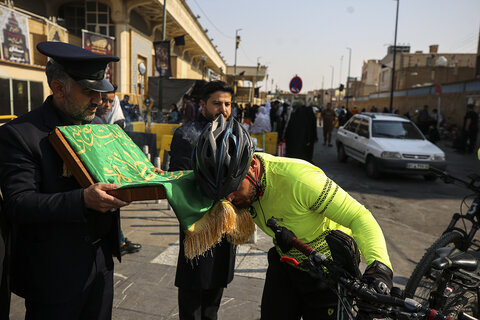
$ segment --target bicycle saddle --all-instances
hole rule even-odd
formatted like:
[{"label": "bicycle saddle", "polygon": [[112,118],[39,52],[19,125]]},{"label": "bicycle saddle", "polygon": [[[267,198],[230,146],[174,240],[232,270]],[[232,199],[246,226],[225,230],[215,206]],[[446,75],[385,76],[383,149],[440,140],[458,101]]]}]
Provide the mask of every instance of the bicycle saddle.
[{"label": "bicycle saddle", "polygon": [[441,270],[448,269],[453,270],[462,269],[468,271],[475,271],[478,265],[478,261],[471,254],[463,252],[457,252],[449,256],[445,256],[435,259],[432,263],[432,267],[437,270]]}]

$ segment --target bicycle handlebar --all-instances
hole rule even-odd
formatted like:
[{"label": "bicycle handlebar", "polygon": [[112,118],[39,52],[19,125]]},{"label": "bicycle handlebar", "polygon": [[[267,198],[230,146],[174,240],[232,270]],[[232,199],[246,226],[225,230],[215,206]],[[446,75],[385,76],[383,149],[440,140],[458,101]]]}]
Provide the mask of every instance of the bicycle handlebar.
[{"label": "bicycle handlebar", "polygon": [[430,166],[429,171],[430,171],[438,176],[446,183],[450,183],[459,182],[469,189],[477,193],[480,193],[480,185],[476,185],[477,182],[480,182],[480,179],[477,177],[473,178],[472,177],[470,182],[464,180],[453,176],[448,173],[447,171],[443,171],[439,169],[432,166]]},{"label": "bicycle handlebar", "polygon": [[[346,289],[357,297],[371,303],[388,305],[394,307],[398,307],[406,309],[410,314],[421,312],[425,319],[448,320],[454,320],[450,317],[441,315],[435,310],[423,307],[419,302],[409,298],[403,299],[396,297],[379,293],[369,288],[367,284],[352,276],[349,278],[344,276],[347,272],[320,253],[293,236],[291,239],[293,247],[303,253],[317,267],[325,267],[330,273],[333,279],[341,283]],[[267,226],[275,233],[279,233],[282,229],[277,223],[275,218],[270,218],[267,222]],[[403,312],[398,309],[398,313]]]}]

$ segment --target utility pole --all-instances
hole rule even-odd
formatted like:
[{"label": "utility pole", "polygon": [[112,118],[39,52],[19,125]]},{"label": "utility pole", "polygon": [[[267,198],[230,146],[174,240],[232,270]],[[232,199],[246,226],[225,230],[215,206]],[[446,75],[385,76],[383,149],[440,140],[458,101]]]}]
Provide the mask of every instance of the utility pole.
[{"label": "utility pole", "polygon": [[[333,86],[334,72],[334,66],[332,65],[330,65],[331,70],[332,68],[331,77],[331,89],[329,90],[333,90]],[[335,93],[330,92],[330,104],[333,100],[333,96]]]},{"label": "utility pole", "polygon": [[349,102],[349,87],[350,73],[351,59],[351,55],[352,49],[348,47],[347,46],[347,50],[349,50],[349,56],[348,73],[346,87],[346,109],[348,112]]},{"label": "utility pole", "polygon": [[[344,56],[342,54],[340,58],[340,62],[339,79],[339,87],[341,83],[342,82],[341,80],[342,74],[343,60]],[[340,101],[340,98],[341,94],[340,89],[339,92],[338,96],[337,105]]]},{"label": "utility pole", "polygon": [[239,46],[241,38],[240,37],[237,33],[243,29],[236,29],[235,36],[235,49],[234,68],[233,82],[234,94],[234,98],[235,98],[237,94],[236,77],[237,56],[237,50]]},{"label": "utility pole", "polygon": [[395,83],[394,79],[395,75],[396,59],[397,49],[396,50],[397,38],[398,17],[399,5],[399,1],[401,0],[394,0],[397,1],[396,13],[395,32],[394,38],[393,57],[393,61],[391,77],[391,81],[390,100],[390,112],[393,112],[393,105],[394,85]]}]

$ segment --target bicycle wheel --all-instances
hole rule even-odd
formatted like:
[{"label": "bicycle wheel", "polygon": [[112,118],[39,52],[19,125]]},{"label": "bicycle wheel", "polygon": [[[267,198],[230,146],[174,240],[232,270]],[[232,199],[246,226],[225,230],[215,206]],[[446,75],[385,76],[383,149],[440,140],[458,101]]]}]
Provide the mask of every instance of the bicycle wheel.
[{"label": "bicycle wheel", "polygon": [[[436,289],[441,272],[431,268],[431,263],[436,257],[436,249],[444,247],[460,247],[461,243],[463,239],[463,235],[457,232],[452,231],[443,235],[430,246],[416,267],[407,283],[405,290],[406,297],[413,298],[423,305],[427,306],[429,302],[430,293]],[[476,301],[476,293],[472,292],[458,284],[452,282],[447,285],[451,292],[444,306],[438,309],[443,313],[452,317],[456,317],[459,311],[463,311],[470,314],[478,312],[474,308]]]}]

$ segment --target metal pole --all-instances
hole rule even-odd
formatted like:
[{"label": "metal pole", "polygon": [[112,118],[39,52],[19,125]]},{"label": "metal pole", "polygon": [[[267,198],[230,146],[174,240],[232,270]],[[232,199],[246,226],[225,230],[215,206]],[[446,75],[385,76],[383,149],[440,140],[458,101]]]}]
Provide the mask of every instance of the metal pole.
[{"label": "metal pole", "polygon": [[[329,90],[333,90],[333,86],[334,70],[334,66],[332,65],[330,65],[331,70],[332,68],[331,79],[331,89]],[[333,100],[333,98],[334,92],[330,92],[330,102],[334,101]]]},{"label": "metal pole", "polygon": [[237,50],[239,46],[240,40],[240,38],[237,33],[243,29],[237,29],[235,33],[235,48],[234,67],[233,81],[234,95],[234,99],[237,94],[236,77],[237,55]]},{"label": "metal pole", "polygon": [[348,47],[347,46],[347,50],[349,50],[349,56],[348,73],[346,87],[346,109],[348,112],[349,102],[349,87],[350,73],[351,59],[351,55],[352,49]]},{"label": "metal pole", "polygon": [[[340,58],[340,62],[339,79],[339,87],[341,83],[342,70],[343,66],[343,56],[344,58],[343,54]],[[341,93],[339,89],[338,96],[337,104],[339,104],[340,100]]]},{"label": "metal pole", "polygon": [[[160,73],[159,80],[159,88],[158,107],[158,111],[161,115],[162,114],[163,104],[163,81],[162,76]],[[166,10],[167,0],[164,0],[163,9],[162,28],[162,41],[165,41],[166,35],[166,18],[167,20]]]},{"label": "metal pole", "polygon": [[255,80],[255,84],[253,88],[253,99],[251,100],[256,101],[254,100],[255,98],[255,91],[257,83],[258,77],[258,73],[260,68],[260,64],[259,59],[262,57],[257,57],[257,66]]},{"label": "metal pole", "polygon": [[394,0],[397,1],[396,15],[395,30],[394,40],[393,57],[392,73],[391,78],[391,82],[390,103],[390,112],[393,112],[393,104],[394,84],[395,71],[396,63],[396,53],[397,33],[398,21],[399,1],[401,0]]}]

